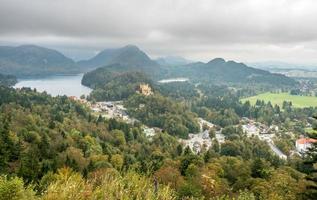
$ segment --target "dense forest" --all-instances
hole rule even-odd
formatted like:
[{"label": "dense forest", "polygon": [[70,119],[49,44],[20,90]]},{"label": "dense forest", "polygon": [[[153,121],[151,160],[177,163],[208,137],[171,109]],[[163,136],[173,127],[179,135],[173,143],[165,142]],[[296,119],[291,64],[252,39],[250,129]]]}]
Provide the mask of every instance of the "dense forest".
[{"label": "dense forest", "polygon": [[[198,64],[202,71],[186,66],[184,72],[200,78],[183,82],[161,83],[156,81],[159,77],[154,78],[146,74],[147,70],[133,70],[124,63],[114,63],[86,73],[81,83],[93,89],[92,93],[87,97],[88,103],[65,96],[52,97],[45,92],[41,93],[28,88],[14,89],[6,86],[14,85],[16,79],[11,76],[1,76],[0,97],[0,199],[173,199],[262,200],[266,199],[281,200],[314,199],[316,192],[316,176],[315,172],[316,154],[314,149],[303,155],[294,153],[296,139],[302,136],[315,137],[315,131],[311,130],[307,134],[307,124],[317,128],[316,120],[317,108],[310,107],[304,108],[293,107],[292,102],[285,102],[280,106],[259,100],[253,106],[249,101],[241,102],[240,98],[266,91],[286,90],[297,84],[294,80],[251,68],[239,63],[216,59],[206,64]],[[100,101],[122,101],[127,115],[135,120],[131,123],[119,118],[106,118],[103,114],[91,110],[93,105]],[[248,136],[242,127],[248,123],[243,118],[269,128],[267,134],[274,134],[272,141],[288,159],[283,159],[271,150],[270,144],[257,136]],[[205,143],[198,152],[188,146],[184,145],[184,141],[207,129],[211,144],[209,148]],[[117,56],[133,53],[130,58],[142,63],[135,55],[141,55],[149,63],[153,62],[134,46],[127,49],[102,52],[99,56],[113,59]],[[233,67],[242,68],[234,75],[237,79],[232,79],[232,73],[218,76],[221,70],[228,70]],[[147,84],[152,91],[146,95],[139,91],[140,84]],[[155,129],[155,134],[149,138],[145,131],[145,126]],[[201,118],[213,124],[212,129],[200,122]],[[171,69],[164,67],[166,76],[178,68]],[[224,141],[218,140],[219,131],[224,136]],[[254,80],[255,73],[259,81],[255,84]],[[99,62],[98,57],[89,62]],[[216,64],[223,67],[217,69]]]},{"label": "dense forest", "polygon": [[291,78],[284,76],[285,75],[271,73],[267,71],[262,70],[249,67],[242,63],[238,63],[234,61],[226,61],[221,58],[217,58],[212,60],[207,63],[200,62],[192,63],[182,66],[177,66],[169,67],[167,77],[186,77],[196,82],[205,82],[221,84],[240,84],[247,85],[245,84],[262,85],[271,85],[271,87],[291,87],[296,85],[296,81]]},{"label": "dense forest", "polygon": [[[90,98],[100,101],[106,100],[110,101],[119,100],[125,99],[134,94],[141,83],[146,83],[151,85],[152,82],[144,73],[135,71],[127,72],[122,72],[110,70],[107,66],[103,68],[99,68],[96,70],[89,72],[84,75],[82,80],[82,84],[89,87],[94,88],[93,92],[91,93]],[[117,71],[122,65],[114,65]]]},{"label": "dense forest", "polygon": [[0,0],[0,200],[317,200],[317,11],[317,1],[256,0],[221,1],[213,0],[133,0],[70,0],[66,1],[32,0]]},{"label": "dense forest", "polygon": [[139,120],[145,124],[149,126],[158,127],[169,133],[169,134],[178,136],[182,138],[187,138],[189,133],[198,132],[199,130],[199,126],[196,119],[196,115],[188,110],[188,108],[180,103],[174,102],[167,98],[160,95],[156,95],[146,96],[136,94],[128,98],[125,104],[129,114]]},{"label": "dense forest", "polygon": [[[287,161],[281,160],[272,153],[266,143],[255,137],[247,138],[240,129],[232,127],[239,123],[239,117],[248,116],[268,124],[282,123],[291,130],[305,132],[302,125],[290,123],[291,119],[302,117],[302,123],[308,120],[307,116],[311,116],[317,111],[312,108],[295,109],[287,102],[280,108],[259,101],[256,106],[252,106],[247,102],[243,104],[239,102],[238,93],[225,87],[206,85],[196,88],[201,94],[188,95],[185,87],[177,85],[179,91],[176,96],[168,86],[158,87],[156,94],[148,96],[137,94],[130,95],[125,102],[128,112],[141,121],[131,125],[116,119],[107,120],[91,112],[89,108],[64,96],[55,97],[29,89],[16,90],[0,86],[0,97],[1,165],[0,198],[7,199],[132,199],[251,199],[313,199],[314,190],[308,189],[315,184],[306,178],[309,174],[313,175],[305,160],[297,156]],[[226,137],[226,142],[220,145],[214,138],[212,147],[196,154],[181,145],[177,138],[186,138],[188,133],[197,131],[199,127],[195,119],[198,115],[224,128],[223,133]],[[152,126],[161,127],[163,132],[156,134],[150,141],[143,133],[140,122]],[[311,155],[306,159],[313,163]],[[162,96],[158,91],[162,91],[167,96]]]}]

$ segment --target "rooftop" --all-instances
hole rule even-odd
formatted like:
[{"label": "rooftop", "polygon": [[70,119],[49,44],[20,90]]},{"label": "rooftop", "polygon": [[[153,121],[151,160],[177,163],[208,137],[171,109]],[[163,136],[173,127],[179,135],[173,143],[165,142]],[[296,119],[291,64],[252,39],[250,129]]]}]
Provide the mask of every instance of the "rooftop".
[{"label": "rooftop", "polygon": [[301,144],[313,143],[317,142],[317,140],[316,139],[308,138],[300,138],[302,139],[298,139],[296,142],[296,143]]}]

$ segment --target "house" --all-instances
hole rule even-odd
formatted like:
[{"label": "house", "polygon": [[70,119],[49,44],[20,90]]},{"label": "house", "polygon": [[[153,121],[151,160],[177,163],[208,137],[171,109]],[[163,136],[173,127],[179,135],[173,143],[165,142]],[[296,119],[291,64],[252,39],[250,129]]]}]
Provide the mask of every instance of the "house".
[{"label": "house", "polygon": [[249,137],[257,135],[259,135],[260,131],[254,124],[248,124],[246,125],[242,125],[242,128],[243,130],[247,135]]},{"label": "house", "polygon": [[279,131],[279,127],[275,125],[271,125],[269,128],[269,130],[275,131]]},{"label": "house", "polygon": [[301,138],[297,140],[296,141],[296,150],[301,153],[303,153],[307,151],[312,145],[312,143],[316,143],[317,141],[316,139],[308,138]]}]

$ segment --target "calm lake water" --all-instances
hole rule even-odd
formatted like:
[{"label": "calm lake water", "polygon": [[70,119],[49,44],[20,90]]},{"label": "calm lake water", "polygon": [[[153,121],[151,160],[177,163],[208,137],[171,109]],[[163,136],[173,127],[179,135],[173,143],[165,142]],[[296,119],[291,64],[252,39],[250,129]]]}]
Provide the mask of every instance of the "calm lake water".
[{"label": "calm lake water", "polygon": [[85,86],[81,85],[81,80],[83,76],[83,74],[79,74],[77,75],[51,76],[47,77],[30,79],[19,79],[17,84],[13,87],[16,88],[29,87],[33,89],[35,88],[36,90],[41,92],[45,91],[53,96],[62,95],[73,96],[80,97],[82,94],[87,95],[91,92],[91,89]]},{"label": "calm lake water", "polygon": [[190,80],[188,78],[178,77],[180,78],[177,78],[165,79],[157,81],[160,83],[165,83],[180,82],[185,82]]}]

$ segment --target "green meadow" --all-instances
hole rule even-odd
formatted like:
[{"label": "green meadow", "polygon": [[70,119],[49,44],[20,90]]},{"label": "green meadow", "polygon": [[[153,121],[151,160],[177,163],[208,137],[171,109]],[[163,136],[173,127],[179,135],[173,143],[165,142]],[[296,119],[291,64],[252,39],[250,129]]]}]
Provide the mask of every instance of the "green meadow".
[{"label": "green meadow", "polygon": [[272,105],[278,104],[276,105],[282,106],[284,100],[285,101],[291,101],[293,106],[296,107],[300,108],[307,107],[317,107],[317,97],[311,96],[303,96],[291,95],[288,93],[274,93],[266,92],[268,93],[263,93],[258,95],[242,99],[240,100],[243,102],[249,100],[252,105],[254,105],[258,99],[267,102],[271,101]]}]

